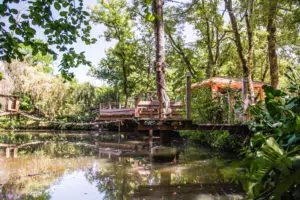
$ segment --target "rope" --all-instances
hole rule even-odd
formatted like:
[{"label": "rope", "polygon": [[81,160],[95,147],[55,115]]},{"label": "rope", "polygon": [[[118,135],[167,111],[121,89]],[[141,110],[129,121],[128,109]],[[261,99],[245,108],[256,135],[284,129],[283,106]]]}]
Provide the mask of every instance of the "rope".
[{"label": "rope", "polygon": [[30,115],[24,112],[19,111],[18,113],[21,114],[21,115],[34,120],[36,121],[40,121],[48,123],[56,124],[67,125],[86,126],[87,125],[95,125],[108,124],[113,123],[122,122],[122,120],[106,121],[102,122],[79,122],[81,123],[75,122],[63,122],[47,120],[45,119]]}]

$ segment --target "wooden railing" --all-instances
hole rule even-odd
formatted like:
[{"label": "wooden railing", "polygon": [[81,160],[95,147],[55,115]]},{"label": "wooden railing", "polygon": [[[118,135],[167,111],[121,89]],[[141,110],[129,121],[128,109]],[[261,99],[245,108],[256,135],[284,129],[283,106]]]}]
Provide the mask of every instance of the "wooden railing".
[{"label": "wooden railing", "polygon": [[[99,106],[99,110],[112,109],[120,109],[125,108],[125,103],[126,102],[107,102],[105,103],[100,103]],[[135,102],[133,100],[129,100],[127,103],[127,107],[126,108],[135,108]]]}]

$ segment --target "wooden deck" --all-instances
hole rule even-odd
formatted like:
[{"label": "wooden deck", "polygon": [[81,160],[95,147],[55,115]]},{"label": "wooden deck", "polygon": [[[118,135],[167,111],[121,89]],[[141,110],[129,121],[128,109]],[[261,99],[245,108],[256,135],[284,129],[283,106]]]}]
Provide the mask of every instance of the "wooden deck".
[{"label": "wooden deck", "polygon": [[249,133],[248,128],[244,126],[231,124],[193,124],[192,120],[188,120],[184,119],[181,113],[182,111],[183,103],[179,102],[171,104],[171,113],[169,114],[167,119],[161,120],[159,119],[158,112],[159,105],[158,101],[140,101],[136,107],[137,108],[121,108],[105,109],[101,109],[99,115],[96,119],[96,121],[111,121],[118,120],[123,121],[123,127],[119,129],[122,131],[153,131],[162,131],[185,130],[221,130],[228,131],[231,133],[238,133],[245,134]]},{"label": "wooden deck", "polygon": [[[125,108],[121,107],[108,109],[105,106],[105,109],[99,109],[99,114],[96,118],[96,121],[119,120],[127,120],[134,119],[141,120],[139,119],[146,120],[155,120],[159,119],[158,113],[159,107],[159,102],[157,101],[139,101],[135,107],[136,108]],[[183,107],[183,103],[181,102],[177,102],[175,103],[171,103],[170,107],[170,111],[171,111],[168,115],[169,120],[170,119],[183,119],[181,112],[181,111]]]},{"label": "wooden deck", "polygon": [[96,117],[96,121],[102,121],[115,120],[119,120],[132,119],[134,117],[135,109],[133,108],[120,108],[116,109],[101,109],[98,117]]}]

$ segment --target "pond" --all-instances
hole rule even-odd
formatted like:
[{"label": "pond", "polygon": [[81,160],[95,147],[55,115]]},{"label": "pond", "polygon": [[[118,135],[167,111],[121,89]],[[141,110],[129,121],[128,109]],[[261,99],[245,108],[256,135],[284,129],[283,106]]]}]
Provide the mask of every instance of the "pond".
[{"label": "pond", "polygon": [[141,157],[136,155],[125,157],[110,156],[103,154],[99,155],[96,151],[72,146],[68,144],[61,145],[57,144],[47,144],[25,152],[19,152],[18,158],[6,158],[3,151],[0,158],[0,199],[51,199],[55,200],[68,199],[72,200],[81,199],[184,199],[243,199],[243,193],[241,187],[233,182],[239,170],[231,166],[232,158],[221,156],[203,148],[199,148],[191,145],[185,145],[181,153],[177,162],[163,163],[155,163],[151,162],[148,156]]}]

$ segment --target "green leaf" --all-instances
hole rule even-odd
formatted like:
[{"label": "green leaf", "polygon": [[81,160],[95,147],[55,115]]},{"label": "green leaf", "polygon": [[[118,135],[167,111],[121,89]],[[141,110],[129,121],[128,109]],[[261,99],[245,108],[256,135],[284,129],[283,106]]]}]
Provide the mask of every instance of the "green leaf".
[{"label": "green leaf", "polygon": [[14,24],[8,27],[10,28],[8,29],[12,30],[16,29],[16,25]]},{"label": "green leaf", "polygon": [[82,15],[89,16],[89,13],[86,11],[81,12],[84,14]]},{"label": "green leaf", "polygon": [[4,13],[6,11],[7,7],[5,4],[0,4],[0,13]]},{"label": "green leaf", "polygon": [[146,15],[146,20],[153,22],[155,20],[155,16],[149,13]]},{"label": "green leaf", "polygon": [[15,23],[16,22],[14,18],[11,16],[9,18],[9,22],[11,23]]},{"label": "green leaf", "polygon": [[24,19],[28,19],[28,16],[24,14],[23,14],[20,16]]},{"label": "green leaf", "polygon": [[16,34],[18,35],[22,35],[22,30],[19,28],[18,27],[15,31]]},{"label": "green leaf", "polygon": [[54,5],[55,9],[59,11],[61,9],[61,5],[57,2],[55,2]]},{"label": "green leaf", "polygon": [[63,11],[61,12],[60,13],[61,16],[66,16],[67,14],[67,12],[65,11]]},{"label": "green leaf", "polygon": [[10,9],[11,13],[16,14],[18,14],[18,10],[16,9],[11,9],[11,11]]},{"label": "green leaf", "polygon": [[26,30],[27,32],[32,34],[35,35],[36,31],[36,30],[30,27],[27,27]]},{"label": "green leaf", "polygon": [[68,2],[63,2],[63,7],[65,8],[69,5]]}]

